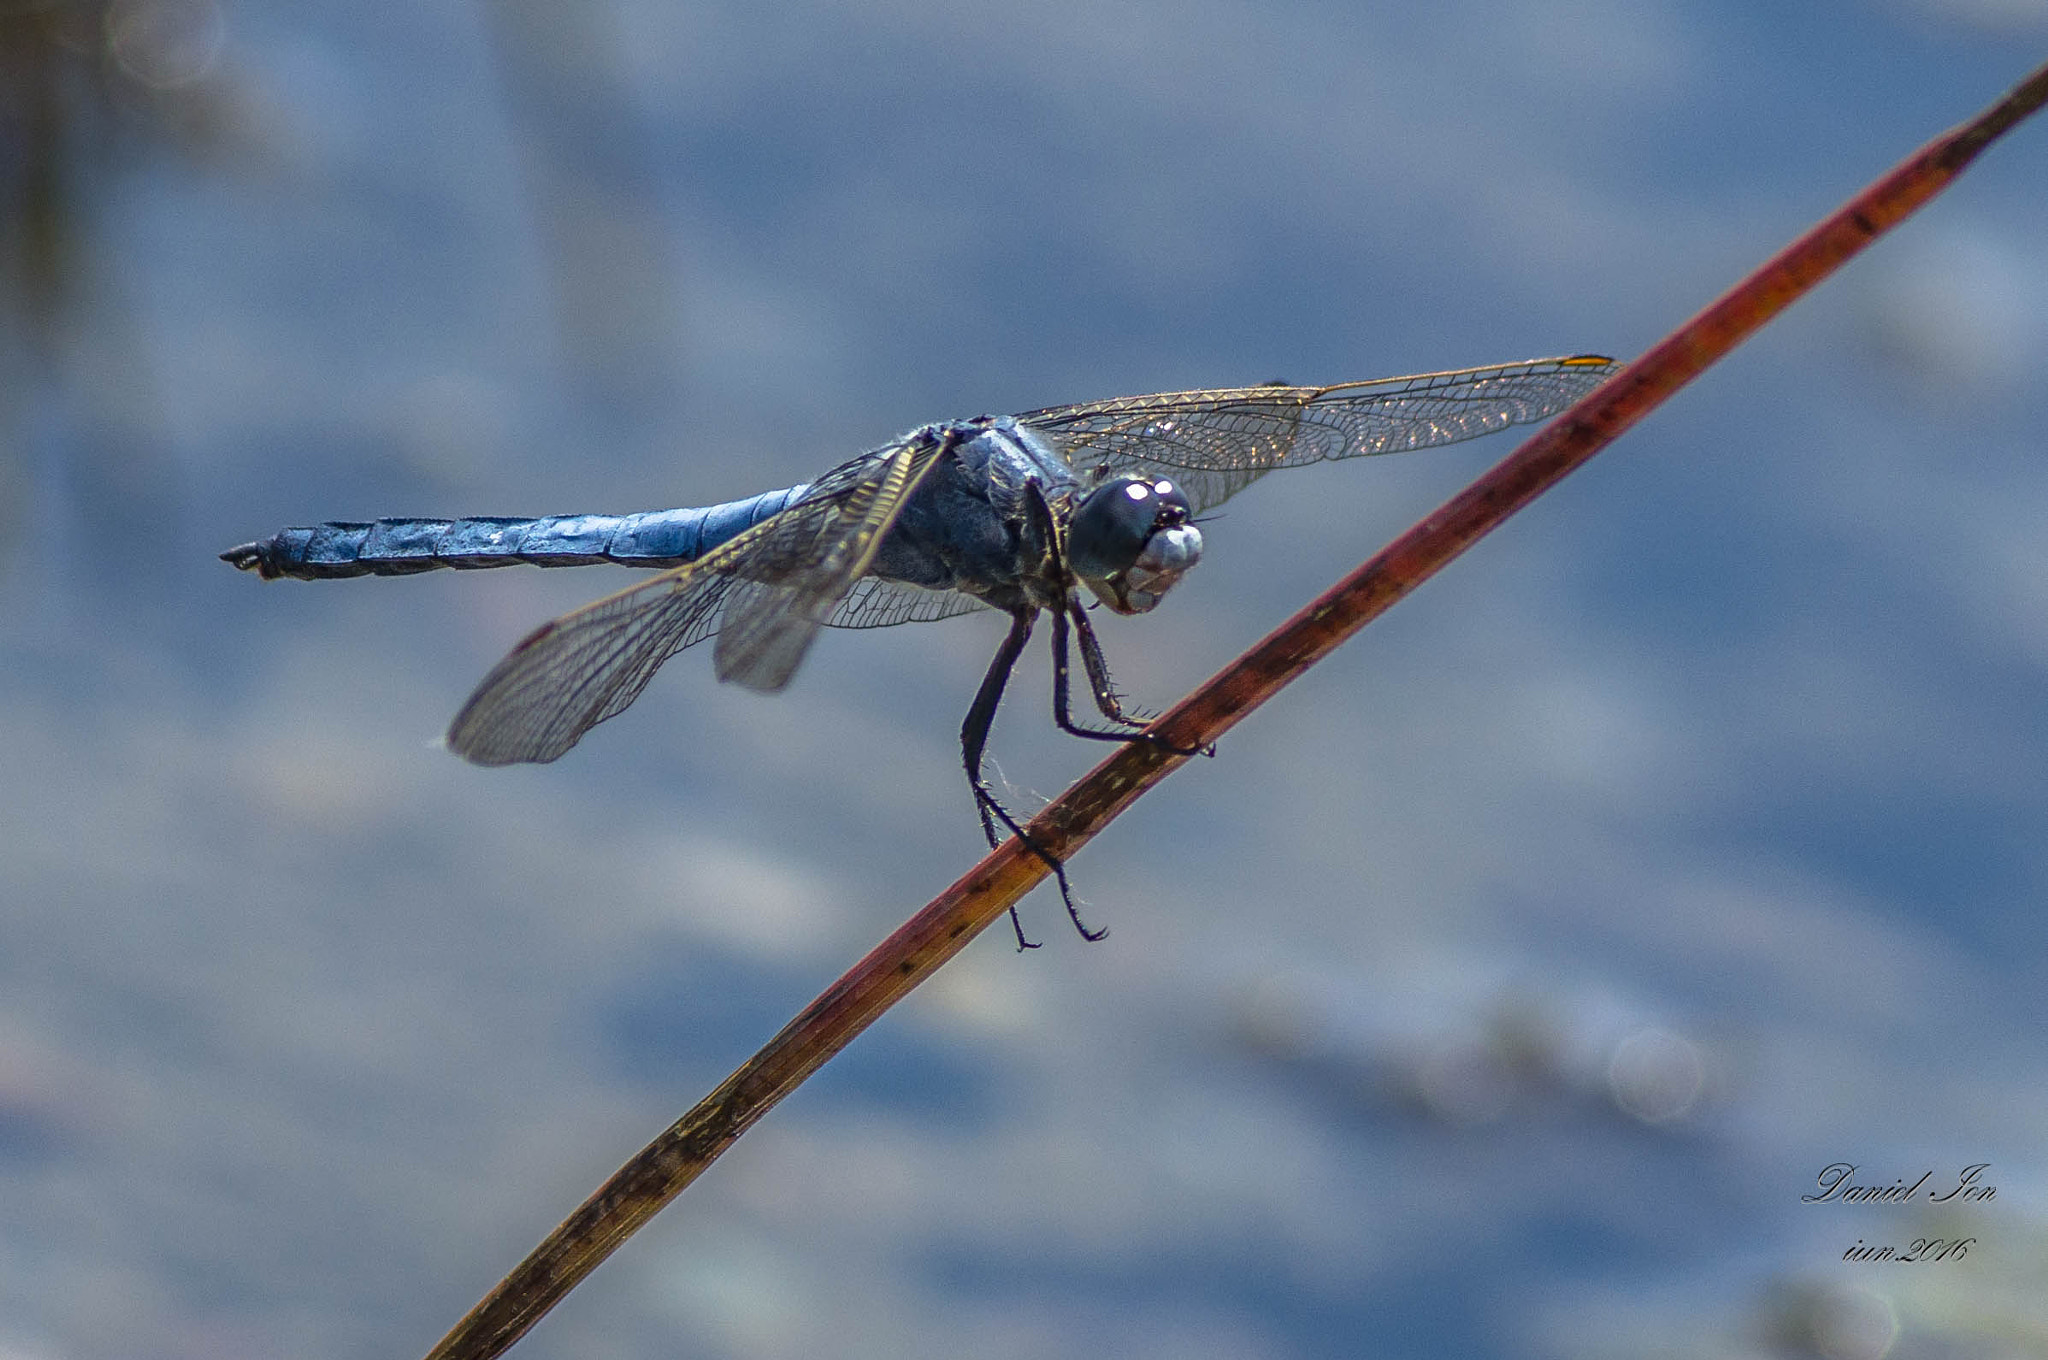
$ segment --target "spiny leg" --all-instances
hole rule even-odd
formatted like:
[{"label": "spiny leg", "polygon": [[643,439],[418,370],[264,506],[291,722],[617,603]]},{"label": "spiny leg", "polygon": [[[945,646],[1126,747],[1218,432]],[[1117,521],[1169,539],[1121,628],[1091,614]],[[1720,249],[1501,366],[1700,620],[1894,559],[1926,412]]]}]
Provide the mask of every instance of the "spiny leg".
[{"label": "spiny leg", "polygon": [[1214,746],[1179,747],[1159,736],[1144,732],[1120,733],[1094,731],[1078,727],[1070,722],[1067,706],[1068,678],[1065,623],[1071,615],[1084,666],[1098,708],[1107,719],[1138,729],[1147,723],[1126,714],[1111,680],[1099,643],[1079,600],[1070,598],[1066,612],[1055,615],[1055,718],[1061,729],[1071,734],[1100,740],[1143,741],[1178,756],[1214,755]]},{"label": "spiny leg", "polygon": [[1132,728],[1143,727],[1144,723],[1125,714],[1111,684],[1091,629],[1087,624],[1078,604],[1070,601],[1065,609],[1053,611],[1053,693],[1055,722],[1062,730],[1074,736],[1107,741],[1127,742],[1138,738],[1134,732],[1105,732],[1082,727],[1073,722],[1070,711],[1069,612],[1073,614],[1075,626],[1080,635],[1083,660],[1097,706],[1105,718]]},{"label": "spiny leg", "polygon": [[1099,710],[1111,720],[1134,726],[1145,726],[1145,721],[1132,718],[1123,711],[1119,695],[1115,691],[1099,642],[1080,602],[1076,599],[1070,601],[1070,609],[1085,670]]},{"label": "spiny leg", "polygon": [[[1079,934],[1093,942],[1106,936],[1106,930],[1092,931],[1082,922],[1075,905],[1063,862],[1038,844],[992,793],[981,776],[982,761],[991,727],[1009,676],[1032,631],[1035,610],[1025,606],[1013,612],[1011,630],[992,661],[962,727],[963,760],[987,840],[993,849],[1002,844],[995,827],[998,820],[1053,872],[1067,910]],[[1020,950],[1039,947],[1025,937],[1014,905],[1009,912]]]}]

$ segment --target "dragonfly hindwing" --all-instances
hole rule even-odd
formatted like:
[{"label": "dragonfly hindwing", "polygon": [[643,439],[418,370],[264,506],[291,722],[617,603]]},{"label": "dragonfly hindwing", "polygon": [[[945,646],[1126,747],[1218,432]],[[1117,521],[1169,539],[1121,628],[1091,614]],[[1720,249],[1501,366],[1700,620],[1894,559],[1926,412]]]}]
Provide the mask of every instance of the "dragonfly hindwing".
[{"label": "dragonfly hindwing", "polygon": [[447,744],[466,759],[485,765],[552,761],[566,752],[592,727],[631,705],[667,658],[717,632],[720,676],[767,692],[784,686],[814,634],[867,568],[887,528],[941,450],[935,442],[897,444],[854,460],[822,478],[800,502],[688,563],[552,621],[528,636],[483,680],[451,725]]}]

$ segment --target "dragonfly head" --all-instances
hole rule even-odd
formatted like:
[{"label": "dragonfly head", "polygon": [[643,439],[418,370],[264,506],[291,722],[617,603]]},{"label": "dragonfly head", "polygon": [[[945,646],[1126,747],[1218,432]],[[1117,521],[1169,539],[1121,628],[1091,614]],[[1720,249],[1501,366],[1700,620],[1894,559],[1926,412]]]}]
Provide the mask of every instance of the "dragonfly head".
[{"label": "dragonfly head", "polygon": [[1147,613],[1200,558],[1201,533],[1189,520],[1192,509],[1184,493],[1173,482],[1158,478],[1117,477],[1090,490],[1076,506],[1069,522],[1066,552],[1069,567],[1099,600],[1120,614]]}]

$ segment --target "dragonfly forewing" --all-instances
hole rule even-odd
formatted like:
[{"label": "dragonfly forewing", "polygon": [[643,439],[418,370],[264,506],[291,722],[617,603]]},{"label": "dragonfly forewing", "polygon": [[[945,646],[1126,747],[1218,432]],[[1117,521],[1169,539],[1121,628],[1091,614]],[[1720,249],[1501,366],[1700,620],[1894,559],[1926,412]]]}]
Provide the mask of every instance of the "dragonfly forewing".
[{"label": "dragonfly forewing", "polygon": [[800,503],[754,530],[764,538],[748,551],[743,581],[729,594],[713,657],[717,676],[763,693],[785,688],[819,629],[830,623],[842,599],[869,568],[885,534],[909,496],[936,461],[943,446],[935,438],[914,437],[846,464],[824,477]]},{"label": "dragonfly forewing", "polygon": [[1048,408],[1019,415],[1019,421],[1052,435],[1078,470],[1100,470],[1099,476],[1146,475],[1176,479],[1197,511],[1215,507],[1269,471],[1327,460],[1367,456],[1459,442],[1559,413],[1610,376],[1618,366],[1602,356],[1579,356],[1318,387],[1280,384],[1147,395]]}]

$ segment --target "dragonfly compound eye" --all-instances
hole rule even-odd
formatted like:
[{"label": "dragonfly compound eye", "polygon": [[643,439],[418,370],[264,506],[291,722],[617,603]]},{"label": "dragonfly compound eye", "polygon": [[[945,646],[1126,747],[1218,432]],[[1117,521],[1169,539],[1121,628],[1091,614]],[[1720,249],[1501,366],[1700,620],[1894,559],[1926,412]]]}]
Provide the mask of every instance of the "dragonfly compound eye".
[{"label": "dragonfly compound eye", "polygon": [[1071,516],[1067,544],[1068,565],[1099,599],[1120,613],[1148,612],[1174,583],[1200,559],[1201,533],[1189,522],[1190,504],[1180,489],[1168,480],[1122,477],[1105,482],[1083,498]]}]

